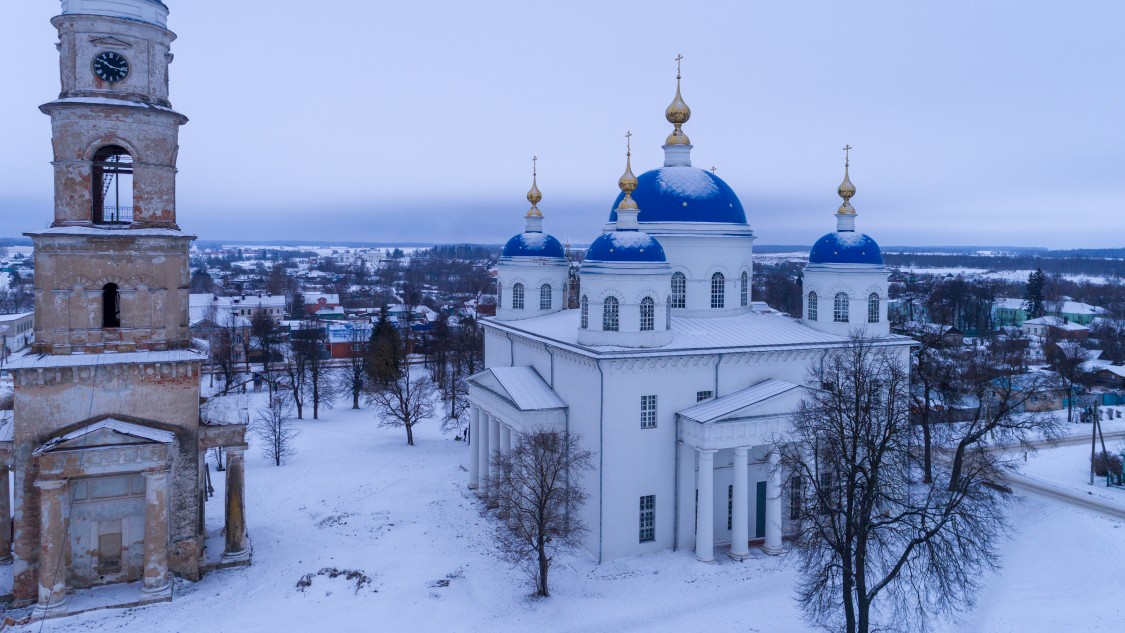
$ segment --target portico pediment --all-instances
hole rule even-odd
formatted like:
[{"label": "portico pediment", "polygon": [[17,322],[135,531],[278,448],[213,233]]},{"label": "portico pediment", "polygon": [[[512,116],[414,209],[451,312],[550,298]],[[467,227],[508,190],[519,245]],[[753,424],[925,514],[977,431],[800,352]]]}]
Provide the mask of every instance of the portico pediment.
[{"label": "portico pediment", "polygon": [[172,432],[110,417],[80,427],[69,432],[50,439],[35,450],[34,455],[63,451],[149,444],[171,444],[176,437]]},{"label": "portico pediment", "polygon": [[789,414],[796,408],[804,394],[805,388],[800,385],[778,380],[770,379],[722,397],[700,403],[681,411],[677,414],[680,439],[689,445],[703,449],[717,449],[754,446],[771,443],[786,427]]},{"label": "portico pediment", "polygon": [[532,367],[518,367],[495,367],[487,369],[468,378],[469,400],[474,404],[490,414],[500,417],[517,430],[525,430],[535,428],[564,428],[567,405]]}]

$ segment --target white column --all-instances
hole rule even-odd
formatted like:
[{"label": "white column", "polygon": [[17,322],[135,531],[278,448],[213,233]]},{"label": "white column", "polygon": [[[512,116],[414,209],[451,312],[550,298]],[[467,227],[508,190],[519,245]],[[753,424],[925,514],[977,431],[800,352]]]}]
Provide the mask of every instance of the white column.
[{"label": "white column", "polygon": [[142,473],[145,479],[145,531],[143,549],[143,579],[141,592],[147,595],[171,594],[171,576],[169,570],[170,527],[169,522],[169,489],[168,485],[169,469],[159,471],[147,471]]},{"label": "white column", "polygon": [[714,495],[713,486],[715,450],[700,450],[697,487],[698,495],[696,541],[696,556],[698,560],[705,562],[713,562],[713,549],[714,535],[713,520],[714,516],[713,503]]},{"label": "white column", "polygon": [[478,457],[480,473],[478,495],[483,497],[487,497],[489,487],[491,482],[489,444],[489,422],[491,415],[484,411],[480,411],[480,417],[479,427],[472,440],[478,443]]},{"label": "white column", "polygon": [[480,410],[476,405],[472,405],[470,413],[470,446],[469,489],[476,489],[479,487],[480,475],[479,430]]},{"label": "white column", "polygon": [[782,502],[781,495],[781,473],[778,453],[774,451],[769,454],[769,470],[767,482],[766,519],[765,543],[762,550],[769,554],[779,554],[783,552],[782,538],[781,511]]},{"label": "white column", "polygon": [[511,428],[506,424],[500,424],[500,443],[499,447],[500,452],[506,455],[510,453],[512,444],[511,437]]},{"label": "white column", "polygon": [[41,479],[35,483],[40,495],[40,545],[38,565],[39,579],[36,613],[40,617],[64,611],[69,601],[69,589],[67,581],[70,569],[65,560],[67,532],[66,527],[70,515],[69,490],[66,480],[53,480]]},{"label": "white column", "polygon": [[496,507],[498,503],[497,496],[497,485],[498,473],[496,469],[495,455],[500,449],[500,426],[499,419],[495,416],[489,415],[489,443],[490,451],[489,456],[491,477],[487,505],[490,507]]},{"label": "white column", "polygon": [[749,554],[748,543],[749,539],[748,498],[749,478],[748,461],[748,447],[736,447],[734,451],[734,458],[732,504],[732,528],[731,557],[742,558]]}]

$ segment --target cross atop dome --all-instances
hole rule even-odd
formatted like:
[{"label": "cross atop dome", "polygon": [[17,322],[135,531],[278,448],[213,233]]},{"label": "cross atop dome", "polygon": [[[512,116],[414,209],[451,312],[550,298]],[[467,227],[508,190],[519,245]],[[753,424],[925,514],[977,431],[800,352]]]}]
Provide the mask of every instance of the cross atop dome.
[{"label": "cross atop dome", "polygon": [[638,180],[631,170],[631,131],[627,131],[625,136],[627,141],[627,163],[625,172],[619,179],[618,184],[624,195],[617,207],[617,217],[616,226],[617,230],[637,230],[639,226],[637,220],[639,209],[631,195],[638,185]]},{"label": "cross atop dome", "polygon": [[526,225],[525,232],[532,233],[542,233],[542,228],[543,215],[537,206],[538,202],[542,200],[542,195],[537,186],[537,172],[536,163],[538,159],[536,155],[532,157],[533,166],[533,180],[532,185],[526,196],[531,205],[526,214]]}]

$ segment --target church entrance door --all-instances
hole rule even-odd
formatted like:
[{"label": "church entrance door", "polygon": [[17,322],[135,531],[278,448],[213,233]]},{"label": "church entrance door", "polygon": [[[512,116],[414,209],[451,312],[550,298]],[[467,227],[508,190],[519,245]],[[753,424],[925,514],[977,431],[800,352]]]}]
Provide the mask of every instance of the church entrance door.
[{"label": "church entrance door", "polygon": [[70,481],[71,495],[70,547],[71,557],[71,587],[82,588],[116,582],[132,582],[141,580],[143,573],[143,561],[145,518],[145,481],[140,472],[107,476],[77,478]]}]

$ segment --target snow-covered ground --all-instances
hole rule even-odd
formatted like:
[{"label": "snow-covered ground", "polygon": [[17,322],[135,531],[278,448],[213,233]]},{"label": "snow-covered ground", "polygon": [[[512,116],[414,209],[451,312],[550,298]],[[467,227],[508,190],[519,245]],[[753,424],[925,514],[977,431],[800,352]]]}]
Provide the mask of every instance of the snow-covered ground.
[{"label": "snow-covered ground", "polygon": [[[496,525],[467,488],[468,446],[440,433],[435,422],[416,426],[416,447],[407,447],[403,430],[379,428],[371,411],[340,408],[327,412],[320,421],[298,421],[297,454],[281,467],[275,467],[253,446],[247,457],[248,522],[255,549],[252,567],[212,572],[199,583],[177,582],[174,602],[140,608],[102,611],[42,623],[42,631],[138,631],[230,633],[269,631],[478,631],[501,632],[757,631],[779,633],[808,631],[793,600],[791,559],[759,556],[739,564],[721,557],[716,564],[699,564],[690,552],[670,552],[599,565],[576,551],[554,566],[551,599],[531,599],[528,579],[497,557],[490,537]],[[1029,632],[1083,629],[1109,630],[1125,620],[1125,604],[1119,598],[1125,586],[1125,531],[1120,523],[1083,510],[1030,497],[1012,509],[1013,537],[1002,546],[1003,572],[987,578],[977,608],[961,623],[941,623],[937,631]],[[331,567],[361,571],[372,578],[371,586],[356,590],[354,582],[317,575],[303,593],[296,588],[303,575]],[[212,471],[216,492],[207,507],[209,527],[218,528],[222,520],[222,474]],[[39,631],[40,622],[16,630]]]},{"label": "snow-covered ground", "polygon": [[[1116,504],[1125,509],[1125,488],[1106,486],[1106,478],[1102,476],[1095,476],[1093,485],[1090,484],[1090,458],[1091,450],[1090,439],[1087,434],[1085,443],[1042,450],[1028,457],[1028,463],[1021,468],[1021,474],[1034,481],[1049,484],[1056,489]],[[1121,439],[1107,439],[1105,445],[1110,453],[1120,455],[1125,446]],[[1101,444],[1099,440],[1095,449],[1101,452]],[[1084,425],[1088,435],[1090,426]]]}]

